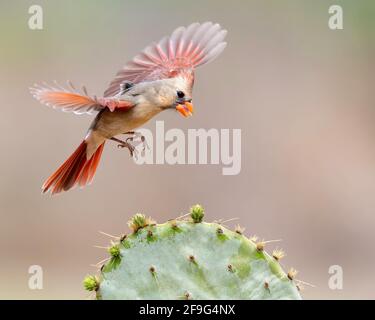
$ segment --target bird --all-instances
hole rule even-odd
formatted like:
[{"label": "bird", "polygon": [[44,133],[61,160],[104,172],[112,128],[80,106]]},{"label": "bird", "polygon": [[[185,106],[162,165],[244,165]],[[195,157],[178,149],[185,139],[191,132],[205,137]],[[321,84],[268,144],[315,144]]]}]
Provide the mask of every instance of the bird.
[{"label": "bird", "polygon": [[[136,130],[162,111],[169,110],[177,110],[182,116],[187,117],[191,116],[193,112],[192,95],[195,69],[212,61],[220,55],[228,43],[224,42],[227,32],[219,24],[210,22],[203,23],[193,23],[186,27],[179,27],[173,31],[171,35],[164,37],[159,42],[153,42],[128,62],[115,76],[102,96],[93,96],[88,94],[86,86],[79,90],[68,80],[66,88],[55,82],[52,86],[46,83],[33,85],[30,89],[32,96],[43,104],[65,112],[72,112],[76,114],[96,114],[83,140],[71,156],[42,184],[42,193],[57,194],[71,189],[76,186],[83,187],[91,183],[101,158],[105,142],[110,139],[117,142],[119,147],[127,147],[132,157],[136,151],[135,146],[132,142],[137,136]],[[129,138],[124,141],[116,137],[123,134],[128,134]]]}]

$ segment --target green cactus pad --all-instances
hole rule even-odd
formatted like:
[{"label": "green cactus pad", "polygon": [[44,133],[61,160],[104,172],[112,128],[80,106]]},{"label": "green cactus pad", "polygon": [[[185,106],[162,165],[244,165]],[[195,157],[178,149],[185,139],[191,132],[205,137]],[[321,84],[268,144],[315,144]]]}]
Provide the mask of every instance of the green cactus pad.
[{"label": "green cactus pad", "polygon": [[112,255],[109,261],[103,266],[100,277],[100,283],[95,287],[92,282],[90,287],[96,288],[97,298],[104,299],[301,299],[295,283],[281,268],[278,260],[259,249],[255,243],[239,233],[231,231],[216,223],[197,222],[193,217],[192,220],[176,220],[161,224],[150,224],[140,228],[135,232],[122,239],[115,248],[120,250],[111,250]]}]

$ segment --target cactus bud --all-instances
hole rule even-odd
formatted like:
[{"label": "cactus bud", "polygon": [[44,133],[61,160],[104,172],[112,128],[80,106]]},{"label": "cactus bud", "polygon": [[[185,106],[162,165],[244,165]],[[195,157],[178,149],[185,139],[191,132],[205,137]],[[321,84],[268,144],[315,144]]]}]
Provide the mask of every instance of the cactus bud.
[{"label": "cactus bud", "polygon": [[83,285],[86,290],[89,291],[97,291],[99,288],[99,281],[97,277],[96,276],[88,275],[84,278],[83,283]]},{"label": "cactus bud", "polygon": [[113,246],[108,249],[109,254],[114,258],[116,258],[120,257],[120,248],[118,244],[114,244]]},{"label": "cactus bud", "polygon": [[149,225],[155,223],[150,218],[146,218],[146,217],[144,214],[136,213],[128,223],[129,226],[133,231],[135,233],[140,229],[145,227]]},{"label": "cactus bud", "polygon": [[198,223],[202,222],[204,215],[204,210],[202,206],[198,204],[192,206],[190,210],[190,214],[192,219],[194,223]]}]

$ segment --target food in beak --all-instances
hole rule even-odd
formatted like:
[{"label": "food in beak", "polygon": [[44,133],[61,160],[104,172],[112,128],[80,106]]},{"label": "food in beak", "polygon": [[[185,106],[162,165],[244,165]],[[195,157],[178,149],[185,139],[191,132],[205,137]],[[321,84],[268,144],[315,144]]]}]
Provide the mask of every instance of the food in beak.
[{"label": "food in beak", "polygon": [[193,106],[190,102],[186,102],[183,104],[177,104],[176,109],[178,111],[185,117],[188,117],[192,115],[193,113]]}]

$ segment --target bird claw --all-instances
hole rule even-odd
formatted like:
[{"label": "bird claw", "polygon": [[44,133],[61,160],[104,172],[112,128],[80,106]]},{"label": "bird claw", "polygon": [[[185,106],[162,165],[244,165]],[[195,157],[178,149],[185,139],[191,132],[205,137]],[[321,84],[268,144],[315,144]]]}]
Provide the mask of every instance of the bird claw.
[{"label": "bird claw", "polygon": [[[125,140],[127,144],[128,143],[130,143],[127,141],[133,142],[133,146],[135,147],[141,144],[142,144],[143,148],[142,151],[144,152],[147,148],[148,150],[150,149],[146,141],[146,137],[141,134],[136,132],[130,134],[133,134],[133,136],[129,137]],[[139,137],[139,141],[138,139]]]},{"label": "bird claw", "polygon": [[120,143],[116,146],[119,148],[126,148],[129,150],[130,154],[131,157],[135,157],[137,160],[139,151],[136,147],[140,144],[143,144],[143,148],[142,152],[144,152],[146,148],[150,149],[148,145],[144,136],[139,133],[135,132],[129,132],[125,134],[129,134],[133,135],[129,137],[124,141],[123,141],[114,137],[110,139]]},{"label": "bird claw", "polygon": [[135,147],[131,144],[127,142],[124,142],[117,145],[118,148],[127,148],[129,150],[131,158],[132,157],[134,156],[136,159],[137,157],[137,151]]}]

